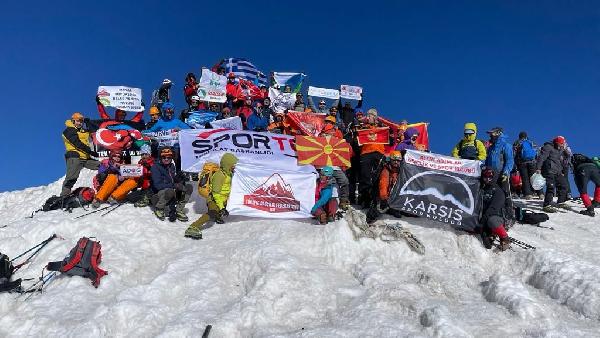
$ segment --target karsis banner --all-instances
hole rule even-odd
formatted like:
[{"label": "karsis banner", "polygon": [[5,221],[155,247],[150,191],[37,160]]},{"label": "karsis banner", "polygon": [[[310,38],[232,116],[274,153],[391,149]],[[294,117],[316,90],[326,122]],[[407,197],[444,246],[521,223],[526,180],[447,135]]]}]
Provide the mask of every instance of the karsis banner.
[{"label": "karsis banner", "polygon": [[204,163],[208,161],[219,163],[222,155],[228,152],[234,154],[239,160],[239,164],[250,164],[294,170],[297,166],[296,153],[294,142],[294,136],[261,132],[256,132],[240,130],[220,129],[212,129],[192,130],[180,130],[179,139],[182,170],[188,172],[200,172]]},{"label": "karsis banner", "polygon": [[243,165],[237,164],[231,185],[231,191],[227,206],[228,213],[235,215],[270,218],[312,218],[310,211],[315,202],[316,173],[309,171],[304,171],[276,169],[261,166]]},{"label": "karsis banner", "polygon": [[401,178],[396,186],[392,190],[389,203],[390,207],[409,213],[453,226],[459,228],[472,229],[478,225],[480,211],[479,194],[479,179],[481,172],[479,161],[458,159],[441,155],[411,150],[407,150],[401,172]]}]

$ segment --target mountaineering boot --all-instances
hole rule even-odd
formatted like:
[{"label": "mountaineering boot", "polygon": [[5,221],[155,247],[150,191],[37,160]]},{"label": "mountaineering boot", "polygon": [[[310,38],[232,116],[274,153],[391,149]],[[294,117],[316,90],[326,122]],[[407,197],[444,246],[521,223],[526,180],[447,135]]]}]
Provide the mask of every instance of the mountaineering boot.
[{"label": "mountaineering boot", "polygon": [[165,215],[164,210],[159,209],[155,209],[154,212],[155,215],[159,220],[164,221],[165,219]]},{"label": "mountaineering boot", "polygon": [[584,210],[579,211],[580,214],[585,215],[592,217],[596,216],[595,215],[594,207],[592,205]]},{"label": "mountaineering boot", "polygon": [[98,199],[94,199],[92,203],[92,207],[95,209],[99,208],[101,204],[101,201],[97,200]]},{"label": "mountaineering boot", "polygon": [[218,224],[223,224],[225,223],[222,217],[222,216],[221,212],[216,212],[215,216],[214,219],[215,217],[215,222]]},{"label": "mountaineering boot", "polygon": [[345,210],[343,211],[347,210],[349,205],[350,205],[350,201],[348,199],[344,198],[343,197],[340,201],[339,205],[340,209]]},{"label": "mountaineering boot", "polygon": [[187,222],[189,219],[185,212],[185,204],[183,203],[178,203],[176,209],[176,216],[177,220],[184,222]]},{"label": "mountaineering boot", "polygon": [[322,224],[326,224],[327,222],[327,215],[325,213],[321,213],[323,214],[320,214],[318,220],[319,218],[319,223]]},{"label": "mountaineering boot", "polygon": [[137,207],[145,207],[149,205],[150,201],[150,200],[147,194],[144,194],[142,198],[138,201],[134,203],[134,206]]},{"label": "mountaineering boot", "polygon": [[120,203],[112,197],[109,197],[108,200],[107,200],[110,205],[114,205]]},{"label": "mountaineering boot", "polygon": [[185,237],[195,239],[202,239],[202,227],[203,229],[202,223],[199,219],[191,224],[186,230],[184,236]]},{"label": "mountaineering boot", "polygon": [[557,207],[562,209],[571,211],[572,209],[571,207],[564,202],[563,203],[559,203],[556,205]]},{"label": "mountaineering boot", "polygon": [[525,201],[526,200],[530,200],[534,199],[534,196],[532,195],[528,195],[524,196]]},{"label": "mountaineering boot", "polygon": [[542,210],[546,213],[555,213],[557,212],[556,208],[552,207],[554,206],[546,205],[548,206],[544,206]]},{"label": "mountaineering boot", "polygon": [[500,251],[504,251],[510,248],[510,241],[508,237],[503,237],[505,238],[501,238],[500,241],[499,247]]},{"label": "mountaineering boot", "polygon": [[328,215],[326,219],[328,223],[331,222],[335,221],[334,220],[334,215]]},{"label": "mountaineering boot", "polygon": [[592,200],[592,205],[590,205],[594,208],[600,208],[600,202],[594,200],[593,202]]},{"label": "mountaineering boot", "polygon": [[491,249],[493,245],[493,238],[489,233],[485,232],[483,232],[482,234],[481,232],[482,243],[486,249]]}]

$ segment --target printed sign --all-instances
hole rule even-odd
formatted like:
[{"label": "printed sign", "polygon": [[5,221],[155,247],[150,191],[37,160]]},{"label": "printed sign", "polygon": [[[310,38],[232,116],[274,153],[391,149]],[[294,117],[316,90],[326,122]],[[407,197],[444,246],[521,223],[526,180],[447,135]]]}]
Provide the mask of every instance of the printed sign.
[{"label": "printed sign", "polygon": [[226,118],[221,120],[216,120],[212,122],[211,123],[214,129],[224,129],[241,130],[243,129],[243,125],[240,117],[239,116],[235,116],[235,117]]},{"label": "printed sign", "polygon": [[151,139],[156,140],[159,147],[163,147],[167,146],[172,147],[178,144],[178,132],[174,129],[165,130],[154,132],[144,132],[143,134]]},{"label": "printed sign", "polygon": [[98,89],[97,94],[101,103],[105,106],[109,106],[126,111],[138,112],[144,110],[141,104],[142,102],[142,90],[139,88],[133,88],[122,86],[100,86]]},{"label": "printed sign", "polygon": [[480,165],[479,161],[458,159],[441,155],[411,150],[407,150],[401,172],[401,181],[392,190],[389,203],[390,207],[406,212],[460,228],[472,229],[478,225],[480,204],[479,199],[479,187]]},{"label": "printed sign", "polygon": [[227,101],[226,90],[227,78],[223,76],[204,68],[200,79],[198,83],[199,87],[197,93],[201,101],[216,102],[222,103]]},{"label": "printed sign", "polygon": [[315,202],[316,174],[310,171],[284,170],[265,167],[237,164],[231,185],[231,193],[227,205],[228,212],[233,215],[241,215],[254,217],[277,218],[307,218],[312,217],[310,211]]},{"label": "printed sign", "polygon": [[141,177],[143,173],[143,169],[142,165],[122,165],[118,168],[120,168],[120,175],[124,177]]},{"label": "printed sign", "polygon": [[309,85],[308,94],[310,96],[312,96],[326,98],[335,100],[340,98],[340,91],[335,89],[329,89],[310,86]]},{"label": "printed sign", "polygon": [[340,97],[345,99],[356,100],[361,100],[362,98],[362,87],[346,85],[341,85],[340,90]]}]

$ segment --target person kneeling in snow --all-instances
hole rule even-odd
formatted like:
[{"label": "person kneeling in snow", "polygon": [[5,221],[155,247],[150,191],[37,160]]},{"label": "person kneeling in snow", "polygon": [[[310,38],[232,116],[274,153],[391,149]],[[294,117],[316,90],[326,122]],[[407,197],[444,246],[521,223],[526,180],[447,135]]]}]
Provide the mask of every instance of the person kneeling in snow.
[{"label": "person kneeling in snow", "polygon": [[194,239],[201,239],[203,226],[212,219],[219,224],[224,224],[223,217],[229,216],[226,207],[227,202],[231,189],[231,183],[234,170],[238,161],[237,157],[230,153],[225,153],[220,160],[220,169],[213,173],[210,179],[210,193],[206,199],[208,211],[186,229],[184,236]]},{"label": "person kneeling in snow", "polygon": [[165,220],[165,207],[177,205],[173,211],[172,207],[169,214],[169,221],[174,222],[176,219],[185,222],[189,220],[185,212],[185,205],[189,200],[194,187],[185,183],[185,176],[182,172],[177,170],[173,160],[173,151],[167,147],[160,150],[160,158],[151,168],[153,195],[151,199],[151,203],[154,207],[154,212],[157,218],[162,221]]},{"label": "person kneeling in snow", "polygon": [[492,236],[497,235],[500,240],[500,244],[499,248],[503,251],[509,248],[510,242],[504,226],[503,210],[505,201],[505,196],[504,192],[498,185],[494,179],[495,177],[494,171],[490,168],[485,168],[481,174],[482,186],[481,192],[483,200],[483,210],[479,225],[483,226],[482,233],[482,239],[485,247],[489,249],[492,247]]},{"label": "person kneeling in snow", "polygon": [[98,173],[95,178],[96,183],[100,186],[92,204],[92,208],[98,208],[100,204],[107,201],[112,204],[118,203],[125,199],[128,193],[137,187],[137,181],[133,178],[126,178],[120,175],[120,167],[123,163],[123,160],[121,152],[116,150],[111,150],[110,153],[109,158],[102,161],[98,169]]},{"label": "person kneeling in snow", "polygon": [[335,179],[333,178],[334,170],[331,166],[325,166],[320,169],[320,176],[317,182],[315,197],[316,201],[310,213],[317,218],[320,224],[325,224],[328,222],[333,221],[337,212],[337,201],[335,197],[333,197],[333,188],[335,184]]}]

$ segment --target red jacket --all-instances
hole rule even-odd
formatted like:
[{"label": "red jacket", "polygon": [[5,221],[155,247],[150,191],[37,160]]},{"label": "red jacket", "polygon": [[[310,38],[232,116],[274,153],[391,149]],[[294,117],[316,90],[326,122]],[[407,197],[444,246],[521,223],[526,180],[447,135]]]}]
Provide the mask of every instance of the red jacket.
[{"label": "red jacket", "polygon": [[[105,120],[113,120],[107,113],[105,109],[104,105],[98,103],[97,108],[101,118]],[[134,115],[134,117],[130,120],[133,122],[139,122],[141,121],[143,117],[144,111],[142,110]],[[114,121],[117,117],[116,116],[116,111]]]},{"label": "red jacket", "polygon": [[143,190],[149,189],[151,186],[152,180],[151,176],[152,178],[151,168],[154,163],[154,158],[150,157],[146,159],[142,159],[137,163],[143,166],[143,172],[142,176],[138,179],[140,180],[138,184]]}]

